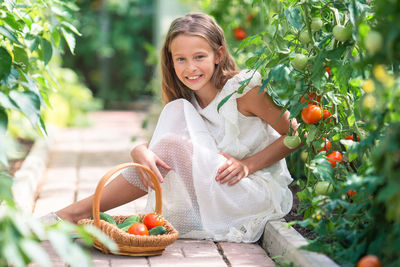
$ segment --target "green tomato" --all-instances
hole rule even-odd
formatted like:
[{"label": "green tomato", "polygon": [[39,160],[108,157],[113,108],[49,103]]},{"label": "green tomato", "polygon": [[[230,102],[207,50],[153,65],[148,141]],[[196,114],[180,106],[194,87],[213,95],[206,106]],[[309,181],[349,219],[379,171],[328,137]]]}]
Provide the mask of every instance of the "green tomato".
[{"label": "green tomato", "polygon": [[373,55],[381,49],[383,44],[383,39],[380,33],[376,31],[372,30],[367,35],[365,39],[365,46],[368,52],[372,55]]},{"label": "green tomato", "polygon": [[301,140],[299,136],[286,136],[283,141],[285,146],[289,148],[290,149],[294,149],[298,147],[301,143]]},{"label": "green tomato", "polygon": [[299,36],[299,41],[300,39],[301,43],[306,44],[310,43],[311,41],[310,35],[308,31],[306,30],[305,30],[301,32]]},{"label": "green tomato", "polygon": [[333,186],[330,182],[324,181],[321,181],[317,182],[314,188],[315,190],[316,195],[329,195],[333,190]]},{"label": "green tomato", "polygon": [[350,26],[346,27],[339,25],[335,25],[332,31],[335,39],[339,41],[344,42],[350,39],[351,37],[352,31],[352,27]]},{"label": "green tomato", "polygon": [[312,18],[311,26],[311,30],[314,32],[318,31],[322,28],[323,24],[322,20],[320,19],[322,18],[316,17],[314,18]]},{"label": "green tomato", "polygon": [[301,54],[295,54],[295,55],[291,62],[292,66],[297,69],[300,70],[304,69],[306,67],[308,59],[305,55]]}]

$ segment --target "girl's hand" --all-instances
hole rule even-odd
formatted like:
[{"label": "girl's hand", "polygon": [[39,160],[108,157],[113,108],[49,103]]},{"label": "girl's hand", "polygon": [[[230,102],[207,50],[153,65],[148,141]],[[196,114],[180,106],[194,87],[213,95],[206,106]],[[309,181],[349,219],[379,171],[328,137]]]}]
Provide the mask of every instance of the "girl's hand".
[{"label": "girl's hand", "polygon": [[219,153],[228,159],[227,160],[218,170],[218,174],[216,178],[216,181],[220,181],[221,185],[222,184],[229,181],[228,185],[234,185],[249,174],[249,168],[241,161],[234,158],[229,155],[222,152]]},{"label": "girl's hand", "polygon": [[[161,183],[163,182],[163,178],[157,166],[158,165],[165,169],[170,170],[171,168],[153,152],[147,148],[147,145],[140,145],[131,150],[130,154],[133,162],[143,165],[147,167],[154,172],[159,182]],[[144,170],[140,168],[136,168],[140,179],[142,183],[146,188],[150,187],[154,190],[154,185],[150,177]]]}]

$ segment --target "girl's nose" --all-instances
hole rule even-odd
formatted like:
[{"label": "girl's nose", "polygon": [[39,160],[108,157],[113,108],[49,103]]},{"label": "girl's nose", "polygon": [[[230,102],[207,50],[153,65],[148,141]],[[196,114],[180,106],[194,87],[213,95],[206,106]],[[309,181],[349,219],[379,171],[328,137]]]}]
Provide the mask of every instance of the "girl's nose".
[{"label": "girl's nose", "polygon": [[193,71],[197,69],[197,68],[196,64],[192,61],[190,61],[189,63],[188,61],[187,68],[189,71]]}]

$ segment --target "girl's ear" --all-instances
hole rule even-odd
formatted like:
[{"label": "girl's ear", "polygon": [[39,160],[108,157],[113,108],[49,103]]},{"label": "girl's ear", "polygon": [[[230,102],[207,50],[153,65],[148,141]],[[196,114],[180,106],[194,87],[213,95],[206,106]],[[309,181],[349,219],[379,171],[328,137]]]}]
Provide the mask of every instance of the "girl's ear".
[{"label": "girl's ear", "polygon": [[224,51],[225,53],[223,46],[221,46],[217,49],[216,53],[215,62],[215,64],[219,64],[222,60],[224,56]]}]

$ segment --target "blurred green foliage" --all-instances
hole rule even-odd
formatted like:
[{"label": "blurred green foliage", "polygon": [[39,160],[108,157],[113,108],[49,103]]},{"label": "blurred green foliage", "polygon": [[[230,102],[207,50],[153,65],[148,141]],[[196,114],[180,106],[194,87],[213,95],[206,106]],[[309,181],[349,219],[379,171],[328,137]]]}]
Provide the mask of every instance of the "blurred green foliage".
[{"label": "blurred green foliage", "polygon": [[153,75],[153,68],[151,64],[146,64],[148,53],[146,47],[152,42],[153,28],[153,1],[143,0],[95,0],[78,0],[77,4],[80,8],[75,20],[78,24],[82,35],[77,38],[76,53],[73,57],[67,52],[63,57],[64,65],[79,71],[88,86],[93,92],[95,96],[103,100],[106,108],[112,107],[116,103],[128,102],[146,95],[152,95],[151,86],[148,85]]}]

